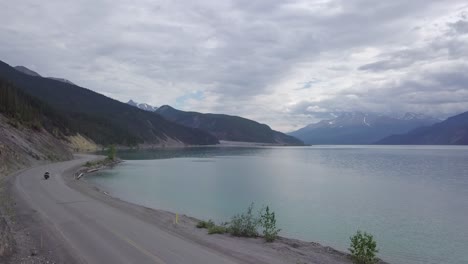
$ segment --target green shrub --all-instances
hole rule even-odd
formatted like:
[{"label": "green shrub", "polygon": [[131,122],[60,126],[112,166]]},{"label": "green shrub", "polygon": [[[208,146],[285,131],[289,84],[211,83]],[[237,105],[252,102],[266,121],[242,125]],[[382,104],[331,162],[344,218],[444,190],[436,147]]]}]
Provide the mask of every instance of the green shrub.
[{"label": "green shrub", "polygon": [[353,260],[353,263],[358,264],[373,264],[378,262],[376,255],[378,252],[377,245],[374,240],[372,235],[365,232],[363,234],[359,229],[354,236],[350,237],[351,243],[349,250],[351,252],[351,256]]},{"label": "green shrub", "polygon": [[209,229],[211,227],[215,226],[215,223],[211,220],[207,221],[199,221],[196,226],[198,228],[205,228]]},{"label": "green shrub", "polygon": [[247,237],[257,237],[258,233],[257,229],[259,225],[260,221],[253,214],[253,208],[254,204],[252,203],[248,208],[246,213],[234,216],[231,221],[228,229],[230,234],[234,236]]},{"label": "green shrub", "polygon": [[213,225],[209,227],[208,228],[208,234],[223,234],[227,232],[228,231],[226,227],[222,226]]},{"label": "green shrub", "polygon": [[276,228],[276,221],[275,214],[274,212],[270,212],[268,205],[262,214],[261,212],[260,221],[260,223],[263,228],[263,233],[264,237],[267,242],[272,242],[277,238],[279,231],[281,230]]},{"label": "green shrub", "polygon": [[107,157],[110,160],[114,161],[116,157],[116,149],[114,145],[111,145],[108,150]]}]

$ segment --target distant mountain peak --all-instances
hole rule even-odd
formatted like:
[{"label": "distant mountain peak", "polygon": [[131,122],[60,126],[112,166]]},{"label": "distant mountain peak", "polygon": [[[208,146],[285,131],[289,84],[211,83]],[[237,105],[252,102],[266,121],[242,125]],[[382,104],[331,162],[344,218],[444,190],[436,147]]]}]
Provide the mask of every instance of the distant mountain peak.
[{"label": "distant mountain peak", "polygon": [[[32,76],[38,77],[42,77],[41,75],[34,71],[24,66],[16,66],[13,68],[25,74]],[[74,83],[68,80],[63,78],[49,77],[43,77],[46,78],[62,82],[73,85],[75,85]]]},{"label": "distant mountain peak", "polygon": [[130,99],[127,103],[127,104],[138,108],[143,110],[153,112],[157,110],[159,108],[145,103],[140,103],[133,101],[135,100]]},{"label": "distant mountain peak", "polygon": [[174,108],[169,105],[163,105],[158,108],[158,112],[162,112],[170,110],[175,110],[175,108]]},{"label": "distant mountain peak", "polygon": [[136,102],[131,99],[126,103],[129,105],[137,107],[138,105]]},{"label": "distant mountain peak", "polygon": [[34,71],[27,68],[28,67],[22,66],[15,66],[14,68],[19,71],[23,73],[31,76],[42,77],[41,75]]},{"label": "distant mountain peak", "polygon": [[310,124],[305,127],[288,134],[298,138],[309,144],[370,144],[392,134],[399,133],[405,133],[413,129],[421,126],[434,124],[439,121],[438,119],[419,113],[391,114],[356,112],[341,112],[333,114],[334,118],[323,120],[316,123]]}]

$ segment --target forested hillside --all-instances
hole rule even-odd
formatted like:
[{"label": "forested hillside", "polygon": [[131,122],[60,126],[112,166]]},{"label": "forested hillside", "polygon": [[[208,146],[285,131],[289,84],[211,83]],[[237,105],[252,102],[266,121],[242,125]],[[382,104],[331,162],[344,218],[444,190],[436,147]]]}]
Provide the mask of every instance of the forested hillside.
[{"label": "forested hillside", "polygon": [[182,125],[201,129],[210,133],[215,136],[220,140],[263,143],[285,145],[303,145],[302,141],[296,138],[271,129],[268,125],[259,123],[255,121],[237,116],[233,116],[222,114],[207,114],[195,112],[188,112],[179,110],[167,105],[157,108],[156,112],[168,120],[175,122]]},{"label": "forested hillside", "polygon": [[66,121],[69,131],[75,131],[91,139],[95,142],[102,145],[114,144],[129,145],[146,144],[163,145],[180,144],[184,145],[189,144],[194,145],[217,144],[218,140],[210,134],[200,130],[179,125],[166,120],[157,114],[141,110],[117,101],[92,91],[72,84],[36,76],[27,75],[0,61],[0,76],[13,83],[24,92],[35,97],[51,106],[55,112],[60,114]]},{"label": "forested hillside", "polygon": [[10,82],[0,77],[0,113],[8,117],[11,125],[18,126],[20,125],[39,130],[43,128],[50,132],[54,133],[56,136],[60,136],[73,134],[74,131],[70,131],[68,121],[64,117],[60,115],[49,106],[35,98],[25,93],[16,87]]}]

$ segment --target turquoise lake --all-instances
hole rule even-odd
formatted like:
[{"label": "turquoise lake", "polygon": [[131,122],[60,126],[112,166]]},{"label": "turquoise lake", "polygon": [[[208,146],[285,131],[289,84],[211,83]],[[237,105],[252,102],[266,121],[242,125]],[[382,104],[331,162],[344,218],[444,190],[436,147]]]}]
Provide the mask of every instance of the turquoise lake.
[{"label": "turquoise lake", "polygon": [[218,222],[228,221],[235,214],[245,211],[252,201],[257,209],[268,204],[275,212],[282,236],[317,242],[346,251],[349,244],[349,237],[359,229],[373,234],[378,243],[381,258],[392,263],[468,263],[468,147],[428,146],[323,146],[319,147],[282,147],[260,148],[208,147],[138,151],[119,151],[118,156],[127,161],[117,167],[90,175],[86,179],[120,199],[158,209],[162,209],[203,219],[212,219]]}]

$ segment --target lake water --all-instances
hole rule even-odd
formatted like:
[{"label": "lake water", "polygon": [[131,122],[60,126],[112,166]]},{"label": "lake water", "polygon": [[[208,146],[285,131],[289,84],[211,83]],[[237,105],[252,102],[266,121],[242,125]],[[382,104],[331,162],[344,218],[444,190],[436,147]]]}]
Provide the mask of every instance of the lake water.
[{"label": "lake water", "polygon": [[243,212],[253,201],[258,209],[264,205],[269,205],[276,213],[278,225],[282,230],[281,235],[321,243],[345,251],[349,244],[349,237],[359,229],[373,234],[380,249],[379,256],[392,263],[468,263],[468,147],[425,146],[421,147],[367,146],[328,146],[323,147],[230,148],[197,148],[145,151],[134,151],[118,152],[119,156],[127,161],[115,168],[90,175],[87,179],[113,195],[124,200],[154,208],[167,210],[205,219],[213,219],[218,222],[228,221],[234,214]]}]

